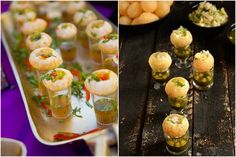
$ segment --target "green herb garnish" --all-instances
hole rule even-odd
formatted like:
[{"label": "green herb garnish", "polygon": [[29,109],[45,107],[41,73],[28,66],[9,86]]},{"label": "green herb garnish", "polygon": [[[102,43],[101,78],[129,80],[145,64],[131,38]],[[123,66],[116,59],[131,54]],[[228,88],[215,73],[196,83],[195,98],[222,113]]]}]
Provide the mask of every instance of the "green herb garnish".
[{"label": "green herb garnish", "polygon": [[118,37],[117,33],[112,33],[107,36],[103,38],[105,39],[101,42],[104,43],[105,43],[111,40],[117,40],[118,38]]},{"label": "green herb garnish", "polygon": [[185,84],[181,82],[177,79],[175,79],[171,81],[173,82],[177,85],[175,86],[180,86],[181,87],[185,86]]},{"label": "green herb garnish", "polygon": [[40,39],[41,37],[41,33],[33,33],[30,38],[31,41],[36,41]]},{"label": "green herb garnish", "polygon": [[82,92],[84,83],[82,82],[76,81],[72,81],[72,94],[80,98],[81,98],[83,97],[83,93]]},{"label": "green herb garnish", "polygon": [[26,76],[30,83],[34,88],[38,88],[38,82],[32,73],[28,72],[27,71]]},{"label": "green herb garnish", "polygon": [[41,80],[47,79],[45,80],[51,80],[53,82],[57,81],[55,80],[60,80],[61,79],[65,76],[65,72],[63,71],[58,71],[54,70],[49,73],[47,73],[41,76]]},{"label": "green herb garnish", "polygon": [[97,36],[97,34],[93,32],[91,32],[91,34],[95,39]]},{"label": "green herb garnish", "polygon": [[89,81],[89,82],[93,80],[97,82],[101,80],[100,79],[96,74],[90,74],[90,77],[88,81]]},{"label": "green herb garnish", "polygon": [[93,106],[87,101],[85,102],[88,107],[93,108]]},{"label": "green herb garnish", "polygon": [[67,24],[63,24],[62,27],[62,29],[66,29],[69,25]]},{"label": "green herb garnish", "polygon": [[81,108],[75,107],[72,111],[72,115],[77,117],[82,118],[82,117],[83,116],[79,115],[81,111]]}]

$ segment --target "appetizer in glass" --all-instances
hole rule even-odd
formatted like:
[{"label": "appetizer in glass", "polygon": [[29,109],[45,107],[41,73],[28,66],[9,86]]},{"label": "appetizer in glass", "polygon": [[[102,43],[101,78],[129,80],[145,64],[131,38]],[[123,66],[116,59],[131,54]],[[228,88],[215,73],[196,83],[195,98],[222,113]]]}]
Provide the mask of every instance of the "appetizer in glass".
[{"label": "appetizer in glass", "polygon": [[214,5],[209,2],[204,1],[204,2],[199,3],[198,9],[189,14],[189,18],[194,24],[199,26],[202,27],[217,27],[225,24],[228,20],[228,16],[224,8],[217,9],[215,5]]},{"label": "appetizer in glass", "polygon": [[73,76],[70,71],[67,70],[62,68],[57,68],[55,69],[50,71],[42,76],[41,78],[45,87],[47,88],[49,96],[50,102],[50,107],[52,112],[52,116],[57,119],[64,119],[68,118],[71,114],[72,110],[71,101],[71,85],[73,78]]},{"label": "appetizer in glass", "polygon": [[214,59],[210,52],[206,50],[203,50],[195,54],[193,62],[193,75],[194,81],[193,79],[193,84],[197,89],[202,90],[206,90],[212,87],[213,86],[214,70]]},{"label": "appetizer in glass", "polygon": [[29,51],[30,52],[31,52],[36,49],[38,48],[45,47],[50,47],[50,46],[52,42],[52,38],[47,34],[43,32],[38,32],[40,33],[34,33],[29,35],[26,39],[26,44],[27,48]]},{"label": "appetizer in glass", "polygon": [[38,18],[36,18],[36,19],[32,21],[28,21],[23,24],[21,28],[22,33],[25,35],[25,38],[29,35],[33,33],[34,33],[38,32],[36,33],[42,32],[46,29],[47,25],[47,22],[45,20]]},{"label": "appetizer in glass", "polygon": [[168,101],[171,107],[176,110],[180,111],[181,110],[186,106],[187,106],[189,101],[188,96],[189,87],[189,83],[185,78],[181,77],[175,77],[168,81],[165,87],[165,91],[168,96]]},{"label": "appetizer in glass", "polygon": [[104,37],[100,40],[99,45],[99,49],[101,50],[102,60],[103,67],[107,69],[111,70],[116,73],[118,73],[118,67],[116,63],[115,61],[114,63],[114,58],[116,55],[118,51],[118,37],[117,33],[112,33]]},{"label": "appetizer in glass", "polygon": [[13,2],[12,2],[10,6],[10,10],[14,24],[15,28],[20,32],[20,29],[24,22],[31,21],[35,19],[36,17],[36,13],[34,8],[33,5],[28,2],[24,1],[20,1],[20,2],[15,1]]},{"label": "appetizer in glass", "polygon": [[59,66],[62,62],[62,58],[60,56],[56,51],[52,49],[47,47],[42,47],[44,48],[40,48],[36,49],[30,54],[29,61],[32,66],[36,71],[36,73],[38,80],[39,91],[41,96],[43,96],[47,95],[47,91],[43,84],[42,85],[41,76],[42,75],[48,72],[48,71],[53,69],[59,67]]},{"label": "appetizer in glass", "polygon": [[173,30],[172,34],[171,32],[170,40],[174,47],[173,46],[173,50],[175,54],[178,58],[178,59],[175,63],[175,65],[179,68],[187,68],[191,66],[191,64],[189,60],[187,59],[191,56],[192,52],[190,44],[192,43],[192,36],[190,32],[185,28],[181,26],[176,30]]},{"label": "appetizer in glass", "polygon": [[78,29],[78,39],[83,47],[88,48],[88,37],[85,31],[86,28],[89,23],[95,20],[97,20],[97,16],[96,15],[93,11],[86,9],[82,10],[80,10],[75,13],[74,18],[74,22],[76,25]]},{"label": "appetizer in glass", "polygon": [[56,30],[56,34],[58,38],[60,45],[59,44],[61,55],[64,61],[72,61],[76,58],[77,54],[77,50],[76,39],[77,29],[75,25],[71,23],[61,23],[61,24],[57,26]]},{"label": "appetizer in glass", "polygon": [[170,74],[169,67],[171,66],[172,62],[172,60],[170,56],[167,52],[156,52],[152,54],[149,58],[149,64],[152,70],[152,74],[153,78],[159,81],[164,81],[168,78]]},{"label": "appetizer in glass", "polygon": [[94,106],[94,108],[97,120],[97,124],[101,127],[104,127],[109,126],[115,122],[116,122],[117,118],[117,98],[118,80],[118,76],[113,72],[109,70],[105,69],[101,69],[101,70],[94,71],[91,76],[88,77],[85,81],[85,86],[87,90],[91,93]]},{"label": "appetizer in glass", "polygon": [[189,148],[190,144],[189,129],[189,123],[187,119],[187,118],[182,115],[176,114],[171,114],[165,118],[162,125],[163,130],[166,141],[166,148],[169,153],[173,155],[181,155],[186,152]]},{"label": "appetizer in glass", "polygon": [[66,10],[66,21],[72,22],[73,20],[74,15],[78,10],[82,10],[87,8],[87,5],[85,1],[69,1],[71,2],[67,2],[65,12]]},{"label": "appetizer in glass", "polygon": [[98,64],[101,64],[101,53],[99,49],[98,44],[100,40],[101,39],[111,33],[112,33],[113,29],[110,23],[107,22],[103,20],[94,20],[96,21],[92,21],[86,28],[86,32],[89,38],[89,43],[90,55],[93,60]]}]

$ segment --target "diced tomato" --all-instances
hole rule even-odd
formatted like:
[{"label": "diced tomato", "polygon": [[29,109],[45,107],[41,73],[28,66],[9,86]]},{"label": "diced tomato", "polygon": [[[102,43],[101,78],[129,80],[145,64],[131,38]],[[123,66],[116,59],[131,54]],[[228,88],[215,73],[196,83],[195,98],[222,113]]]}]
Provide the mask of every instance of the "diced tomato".
[{"label": "diced tomato", "polygon": [[109,79],[109,75],[106,73],[102,73],[97,76],[101,79],[99,80],[108,80]]},{"label": "diced tomato", "polygon": [[25,60],[25,65],[30,69],[32,69],[32,66],[29,61],[29,60],[28,56]]},{"label": "diced tomato", "polygon": [[52,71],[51,76],[56,77],[57,75],[57,73],[56,72],[53,72]]},{"label": "diced tomato", "polygon": [[90,99],[90,92],[85,88],[87,87],[83,86],[86,96],[86,101],[89,101]]},{"label": "diced tomato", "polygon": [[47,107],[47,106],[45,102],[42,102],[41,104],[43,109],[45,109],[46,111]]},{"label": "diced tomato", "polygon": [[80,71],[73,69],[70,70],[70,71],[72,74],[73,75],[78,77],[79,79],[80,75]]}]

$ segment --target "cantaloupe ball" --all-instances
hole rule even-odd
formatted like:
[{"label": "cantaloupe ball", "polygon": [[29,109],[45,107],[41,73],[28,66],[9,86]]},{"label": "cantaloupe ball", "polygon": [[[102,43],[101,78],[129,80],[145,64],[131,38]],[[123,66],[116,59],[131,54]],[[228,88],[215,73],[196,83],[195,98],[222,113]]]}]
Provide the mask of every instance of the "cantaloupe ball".
[{"label": "cantaloupe ball", "polygon": [[129,5],[129,2],[125,1],[120,1],[119,4],[119,12],[121,15],[125,15],[126,13],[126,11]]},{"label": "cantaloupe ball", "polygon": [[140,24],[139,19],[138,17],[134,19],[133,20],[131,23],[131,25],[136,25]]},{"label": "cantaloupe ball", "polygon": [[123,25],[130,25],[131,23],[131,19],[129,17],[125,16],[121,16],[119,20],[119,23]]},{"label": "cantaloupe ball", "polygon": [[127,12],[128,17],[132,18],[136,18],[136,17],[140,16],[140,15],[142,12],[142,8],[139,2],[135,2],[131,3],[127,9],[126,14]]},{"label": "cantaloupe ball", "polygon": [[158,1],[157,3],[157,7],[155,12],[158,17],[162,18],[166,16],[170,11],[170,7],[168,3],[169,2],[162,1]]},{"label": "cantaloupe ball", "polygon": [[156,15],[152,13],[147,12],[143,12],[139,17],[139,20],[140,24],[144,24],[159,20],[159,17]]},{"label": "cantaloupe ball", "polygon": [[157,6],[157,1],[141,1],[140,3],[143,10],[147,12],[154,12],[156,10]]}]

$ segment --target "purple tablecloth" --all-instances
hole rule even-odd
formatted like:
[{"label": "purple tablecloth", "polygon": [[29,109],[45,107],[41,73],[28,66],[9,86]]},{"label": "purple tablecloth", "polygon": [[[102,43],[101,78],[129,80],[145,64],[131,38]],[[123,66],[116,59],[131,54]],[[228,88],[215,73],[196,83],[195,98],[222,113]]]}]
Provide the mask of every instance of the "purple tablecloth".
[{"label": "purple tablecloth", "polygon": [[[26,112],[20,92],[17,84],[5,50],[3,45],[1,41],[1,62],[2,68],[6,75],[7,80],[11,86],[10,88],[3,91],[1,91],[1,137],[13,138],[22,141],[26,145],[27,151],[27,155],[32,156],[38,155],[55,156],[79,156],[85,155],[87,156],[92,155],[86,144],[84,140],[76,141],[71,143],[58,146],[48,146],[40,143],[34,136],[30,127],[29,122],[27,118]],[[113,13],[113,9],[108,6],[104,6],[96,2],[94,5],[97,10],[102,13],[105,17],[109,18]],[[1,12],[7,11],[9,7],[9,2],[2,2],[1,7]]]}]

